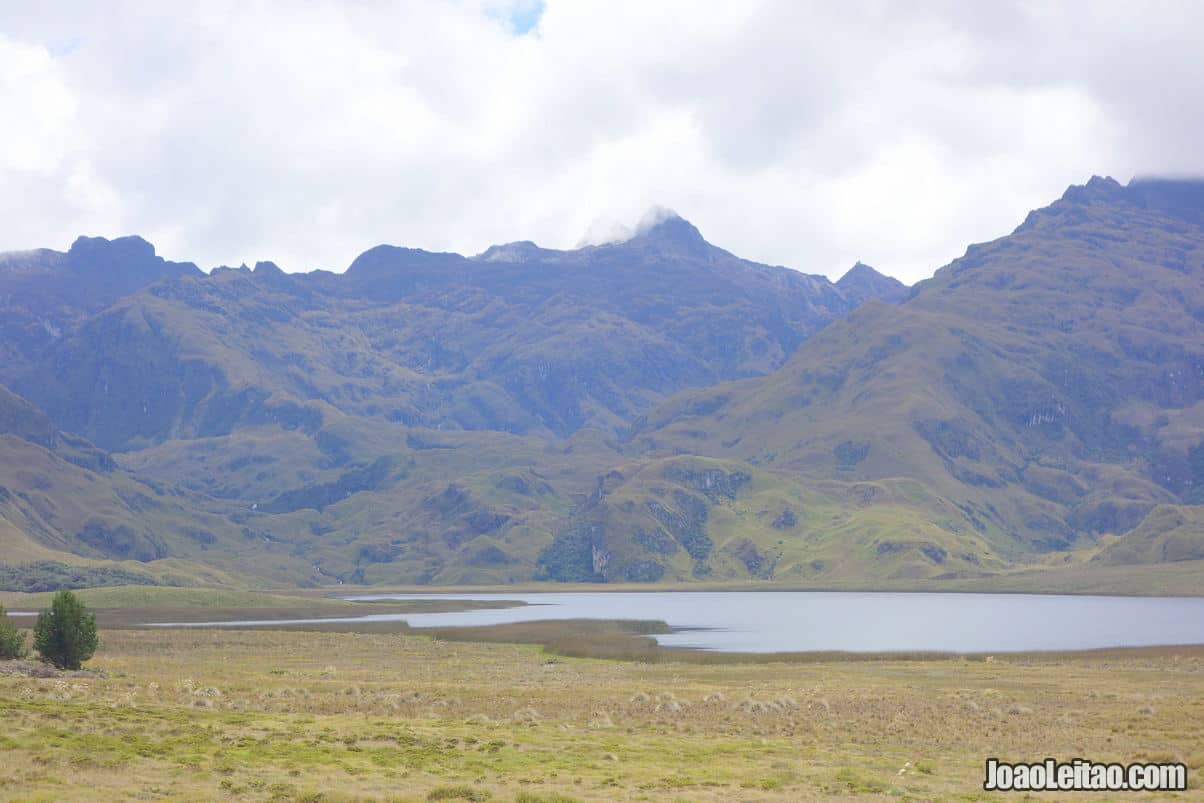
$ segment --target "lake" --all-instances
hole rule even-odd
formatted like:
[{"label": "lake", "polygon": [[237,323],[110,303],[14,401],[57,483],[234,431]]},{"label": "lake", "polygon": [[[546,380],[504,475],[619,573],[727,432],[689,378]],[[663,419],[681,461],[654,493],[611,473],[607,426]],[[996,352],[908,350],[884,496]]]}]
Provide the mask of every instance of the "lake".
[{"label": "lake", "polygon": [[[655,636],[661,645],[736,652],[850,651],[855,652],[906,651],[993,652],[1079,649],[1204,643],[1204,598],[1069,596],[1016,594],[808,592],[770,591],[748,592],[629,592],[410,594],[382,594],[345,597],[352,600],[409,600],[434,598],[485,601],[522,601],[525,606],[442,613],[378,614],[347,618],[297,621],[372,621],[403,620],[413,627],[475,626],[552,619],[598,619],[659,620],[676,629],[673,633]],[[272,625],[283,620],[246,620],[192,625]]]}]

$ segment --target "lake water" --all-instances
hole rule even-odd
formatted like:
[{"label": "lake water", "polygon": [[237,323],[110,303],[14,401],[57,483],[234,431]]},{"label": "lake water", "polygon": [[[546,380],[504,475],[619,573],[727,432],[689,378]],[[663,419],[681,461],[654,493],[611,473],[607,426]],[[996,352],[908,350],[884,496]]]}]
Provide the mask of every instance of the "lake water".
[{"label": "lake water", "polygon": [[[471,626],[554,619],[662,620],[678,631],[655,637],[662,645],[738,652],[773,652],[839,650],[856,652],[903,651],[997,652],[1204,643],[1204,598],[1155,598],[995,594],[803,592],[626,592],[366,595],[346,598],[356,600],[458,599],[484,601],[520,600],[525,606],[444,613],[378,614],[332,621],[404,620],[414,627]],[[226,625],[271,625],[273,620],[219,623]]]}]

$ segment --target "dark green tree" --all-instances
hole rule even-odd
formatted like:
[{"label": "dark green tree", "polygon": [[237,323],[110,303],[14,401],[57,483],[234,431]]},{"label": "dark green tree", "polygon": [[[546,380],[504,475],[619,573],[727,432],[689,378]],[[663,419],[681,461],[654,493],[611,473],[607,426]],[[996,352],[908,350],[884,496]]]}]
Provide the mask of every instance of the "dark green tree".
[{"label": "dark green tree", "polygon": [[72,592],[64,590],[56,593],[49,608],[39,614],[34,630],[34,644],[42,660],[61,669],[76,670],[93,655],[97,646],[97,634],[94,616]]},{"label": "dark green tree", "polygon": [[0,605],[0,659],[8,660],[24,658],[27,654],[24,634],[17,630],[16,626],[7,615],[4,608]]}]

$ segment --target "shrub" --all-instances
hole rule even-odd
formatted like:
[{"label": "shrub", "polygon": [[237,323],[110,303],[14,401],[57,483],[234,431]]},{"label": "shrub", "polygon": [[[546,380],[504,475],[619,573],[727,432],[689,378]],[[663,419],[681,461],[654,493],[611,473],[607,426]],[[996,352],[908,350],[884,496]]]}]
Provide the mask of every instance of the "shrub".
[{"label": "shrub", "polygon": [[35,646],[42,660],[60,669],[78,670],[84,662],[91,658],[97,646],[96,618],[72,592],[64,590],[56,593],[49,608],[39,614],[34,630]]},{"label": "shrub", "polygon": [[58,561],[38,561],[20,565],[0,565],[0,591],[39,592],[121,585],[156,585],[156,580],[148,575],[123,569],[111,568],[70,566]]},{"label": "shrub", "polygon": [[859,442],[847,441],[836,446],[833,450],[838,469],[845,470],[850,470],[866,459],[871,445],[867,442]]},{"label": "shrub", "polygon": [[16,626],[6,614],[4,608],[0,605],[0,659],[8,660],[24,658],[27,654],[24,634],[17,630]]}]

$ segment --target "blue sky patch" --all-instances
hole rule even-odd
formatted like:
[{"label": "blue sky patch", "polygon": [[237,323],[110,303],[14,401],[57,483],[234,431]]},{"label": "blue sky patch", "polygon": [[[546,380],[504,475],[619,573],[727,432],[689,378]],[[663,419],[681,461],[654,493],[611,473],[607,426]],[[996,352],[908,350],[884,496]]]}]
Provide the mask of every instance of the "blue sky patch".
[{"label": "blue sky patch", "polygon": [[545,9],[545,4],[540,0],[532,0],[528,2],[520,2],[515,4],[508,17],[511,28],[516,36],[523,36],[535,28],[543,14]]}]

